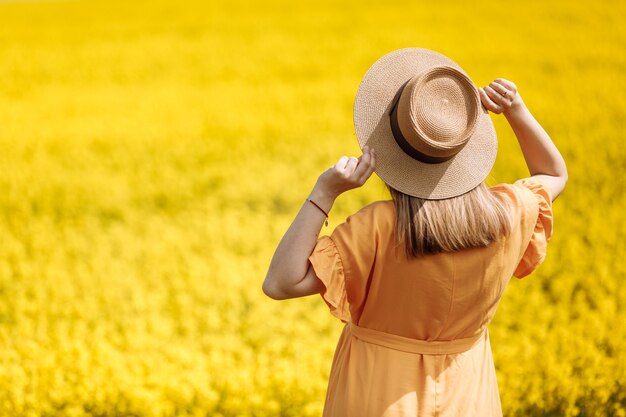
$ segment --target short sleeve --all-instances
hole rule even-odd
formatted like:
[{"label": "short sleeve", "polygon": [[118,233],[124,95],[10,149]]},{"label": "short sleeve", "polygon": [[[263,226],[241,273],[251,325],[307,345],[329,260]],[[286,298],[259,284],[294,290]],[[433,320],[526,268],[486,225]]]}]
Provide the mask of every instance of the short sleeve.
[{"label": "short sleeve", "polygon": [[381,234],[381,229],[389,226],[389,203],[381,201],[369,204],[350,216],[335,228],[331,235],[320,237],[309,258],[318,278],[325,284],[326,290],[320,294],[330,309],[331,314],[345,322],[352,320],[357,322],[360,316],[367,296],[367,292]]},{"label": "short sleeve", "polygon": [[347,295],[345,287],[345,278],[343,266],[339,253],[335,244],[329,236],[321,236],[309,258],[317,277],[325,284],[325,290],[320,294],[328,306],[332,315],[344,322],[350,321],[349,305],[347,299]]},{"label": "short sleeve", "polygon": [[525,200],[526,208],[524,217],[522,220],[529,233],[530,237],[528,244],[513,275],[518,278],[522,278],[528,275],[536,269],[545,259],[547,252],[547,245],[552,235],[553,227],[552,199],[547,187],[539,180],[534,178],[525,178],[517,181],[512,185],[522,188],[522,192],[526,195]]}]

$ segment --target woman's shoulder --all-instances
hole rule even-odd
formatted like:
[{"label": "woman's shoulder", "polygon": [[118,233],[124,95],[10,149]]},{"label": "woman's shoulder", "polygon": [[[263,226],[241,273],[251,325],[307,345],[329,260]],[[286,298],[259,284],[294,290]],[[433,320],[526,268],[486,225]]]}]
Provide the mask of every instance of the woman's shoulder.
[{"label": "woman's shoulder", "polygon": [[378,200],[367,204],[346,218],[345,222],[339,225],[338,228],[347,228],[356,229],[363,234],[370,234],[371,232],[380,231],[394,226],[395,218],[395,208],[393,200]]},{"label": "woman's shoulder", "polygon": [[529,205],[534,206],[541,200],[546,200],[551,203],[551,199],[545,184],[533,177],[528,177],[519,179],[512,183],[502,183],[489,187],[490,191],[500,197],[505,198],[519,207],[524,207]]},{"label": "woman's shoulder", "polygon": [[514,222],[519,224],[525,239],[529,238],[530,234],[537,229],[543,229],[551,235],[552,223],[552,208],[551,197],[547,186],[538,179],[531,177],[516,180],[513,184],[504,183],[498,184],[489,189],[500,198],[508,200],[514,208]]},{"label": "woman's shoulder", "polygon": [[359,218],[372,220],[379,221],[385,218],[392,217],[395,215],[395,208],[393,200],[378,200],[367,204],[360,209],[349,217],[350,218],[358,217]]},{"label": "woman's shoulder", "polygon": [[548,185],[542,182],[541,178],[529,177],[520,179],[511,184],[500,184],[490,188],[494,192],[515,202],[518,209],[519,219],[517,228],[520,232],[516,241],[520,242],[516,259],[520,261],[512,275],[521,278],[531,273],[538,265],[542,263],[546,255],[547,244],[551,237],[553,230],[552,200]]}]

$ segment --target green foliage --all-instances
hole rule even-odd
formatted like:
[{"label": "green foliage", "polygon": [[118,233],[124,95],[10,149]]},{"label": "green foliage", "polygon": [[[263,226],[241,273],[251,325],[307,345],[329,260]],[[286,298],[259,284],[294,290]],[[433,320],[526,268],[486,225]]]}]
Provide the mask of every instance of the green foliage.
[{"label": "green foliage", "polygon": [[[480,86],[499,76],[513,80],[538,120],[547,128],[568,163],[570,183],[554,204],[555,232],[545,263],[529,278],[511,283],[490,330],[504,411],[507,416],[626,416],[626,262],[624,208],[626,153],[621,140],[626,112],[623,2],[528,2],[508,4],[453,2],[346,2],[137,1],[0,2],[0,333],[0,414],[15,416],[320,416],[331,362],[341,327],[318,296],[278,302],[264,296],[260,288],[273,251],[320,173],[344,154],[358,154],[352,123],[352,104],[361,76],[378,57],[395,49],[412,46],[436,49],[455,59]],[[502,117],[494,117],[501,147],[489,183],[510,182],[528,174],[517,142]],[[340,196],[330,216],[334,226],[368,202],[388,197],[379,178],[372,178],[365,187]]]}]

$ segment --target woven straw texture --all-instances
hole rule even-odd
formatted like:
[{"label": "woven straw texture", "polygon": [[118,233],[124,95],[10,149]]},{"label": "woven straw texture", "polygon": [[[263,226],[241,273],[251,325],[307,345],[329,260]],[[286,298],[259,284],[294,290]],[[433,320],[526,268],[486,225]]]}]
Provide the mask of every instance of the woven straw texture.
[{"label": "woven straw texture", "polygon": [[[497,152],[497,140],[494,127],[486,109],[481,106],[477,94],[476,88],[461,67],[444,55],[422,48],[403,48],[385,55],[373,64],[363,78],[358,89],[354,105],[354,122],[357,138],[361,149],[366,145],[376,150],[377,159],[375,172],[386,183],[405,194],[428,199],[442,199],[458,196],[473,189],[486,178],[494,164]],[[411,145],[424,153],[436,156],[447,156],[456,153],[450,160],[436,164],[421,162],[406,154],[395,141],[391,128],[389,115],[405,84],[411,94],[402,94],[402,100],[411,102],[398,103],[398,119],[402,133]],[[461,72],[473,89],[468,88],[452,70],[436,67],[451,67]],[[410,114],[402,114],[402,109],[410,109]],[[418,78],[412,79],[416,74],[424,74]],[[409,80],[416,85],[406,84]]]}]

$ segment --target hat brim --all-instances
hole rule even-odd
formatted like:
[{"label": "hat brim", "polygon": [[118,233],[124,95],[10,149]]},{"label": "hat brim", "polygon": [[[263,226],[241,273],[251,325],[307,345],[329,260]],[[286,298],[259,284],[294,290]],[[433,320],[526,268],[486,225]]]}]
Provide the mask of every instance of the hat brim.
[{"label": "hat brim", "polygon": [[454,197],[470,191],[481,183],[489,174],[495,162],[497,151],[497,139],[495,129],[487,110],[481,105],[476,129],[466,145],[451,159],[442,163],[432,164],[421,162],[406,154],[395,141],[391,128],[389,114],[395,101],[405,83],[415,75],[433,67],[444,65],[452,66],[465,74],[461,67],[447,57],[431,50],[420,48],[405,48],[388,53],[373,64],[363,78],[358,89],[354,105],[354,124],[357,137],[361,150],[366,145],[376,150],[376,163],[375,172],[385,183],[406,194],[427,199],[441,199]]}]

